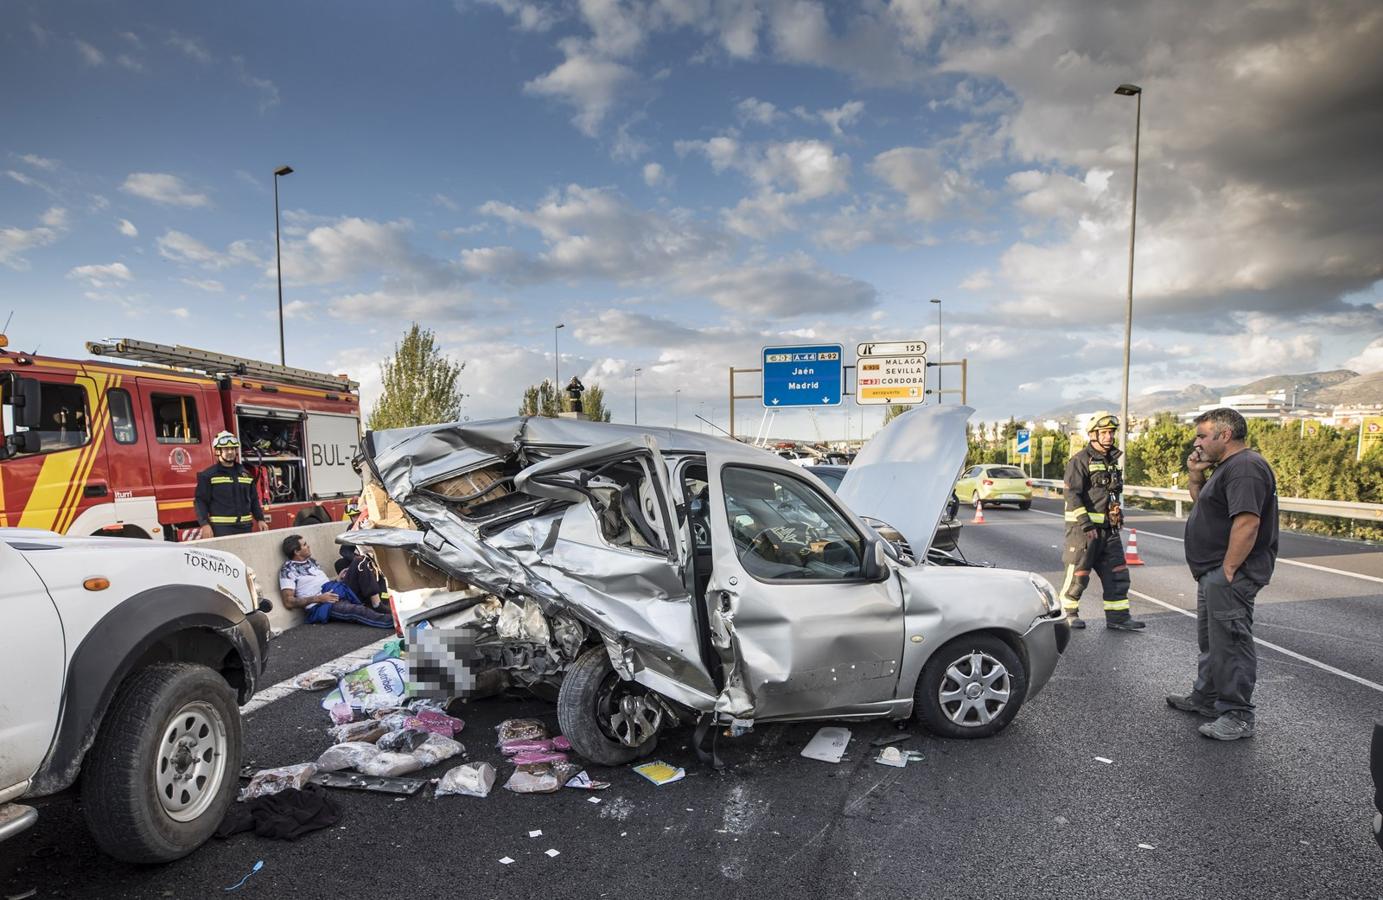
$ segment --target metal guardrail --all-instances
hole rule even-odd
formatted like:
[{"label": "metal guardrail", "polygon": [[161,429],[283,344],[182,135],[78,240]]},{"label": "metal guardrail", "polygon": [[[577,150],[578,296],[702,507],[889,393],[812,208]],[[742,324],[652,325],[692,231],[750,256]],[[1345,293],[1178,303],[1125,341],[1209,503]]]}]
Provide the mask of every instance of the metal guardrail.
[{"label": "metal guardrail", "polygon": [[[1278,497],[1278,506],[1281,511],[1375,522],[1383,521],[1383,504],[1301,498],[1286,498]],[[1179,518],[1183,517],[1183,503],[1191,503],[1189,491],[1182,489],[1125,485],[1124,496],[1144,497],[1175,502],[1175,515]],[[1050,493],[1054,491],[1060,493],[1064,488],[1064,481],[1049,479],[1033,479],[1033,486],[1042,488]]]}]

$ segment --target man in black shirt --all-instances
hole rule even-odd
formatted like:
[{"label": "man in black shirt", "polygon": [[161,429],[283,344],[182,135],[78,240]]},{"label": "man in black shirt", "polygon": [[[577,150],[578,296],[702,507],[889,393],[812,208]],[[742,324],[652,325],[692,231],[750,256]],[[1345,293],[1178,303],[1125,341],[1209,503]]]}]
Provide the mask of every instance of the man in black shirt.
[{"label": "man in black shirt", "polygon": [[1254,601],[1259,590],[1270,582],[1278,551],[1278,512],[1275,476],[1266,459],[1246,446],[1247,424],[1234,409],[1218,408],[1196,417],[1195,449],[1187,460],[1190,492],[1194,505],[1185,530],[1185,558],[1197,585],[1197,612],[1199,653],[1197,678],[1190,694],[1167,696],[1168,705],[1215,719],[1199,727],[1201,735],[1220,740],[1232,740],[1254,736],[1254,705],[1250,702],[1256,679],[1256,653],[1252,636]]}]

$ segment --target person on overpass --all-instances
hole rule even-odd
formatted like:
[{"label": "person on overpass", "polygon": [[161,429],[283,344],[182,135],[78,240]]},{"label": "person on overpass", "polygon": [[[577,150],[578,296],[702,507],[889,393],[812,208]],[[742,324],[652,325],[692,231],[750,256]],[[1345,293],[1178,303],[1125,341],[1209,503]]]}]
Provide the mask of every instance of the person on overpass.
[{"label": "person on overpass", "polygon": [[199,539],[248,533],[252,530],[267,530],[268,526],[253,476],[240,461],[240,441],[233,433],[222,431],[215,436],[212,446],[217,462],[198,474],[195,492],[195,513],[200,526]]},{"label": "person on overpass", "polygon": [[1103,591],[1106,629],[1133,631],[1145,628],[1145,623],[1131,617],[1129,597],[1131,582],[1120,534],[1122,516],[1120,499],[1123,483],[1119,460],[1122,454],[1114,445],[1119,422],[1114,415],[1104,412],[1093,415],[1087,426],[1088,444],[1070,458],[1065,473],[1065,545],[1063,553],[1065,575],[1061,593],[1063,607],[1071,628],[1084,629],[1086,624],[1079,616],[1080,598],[1088,586],[1092,570],[1098,574]]}]

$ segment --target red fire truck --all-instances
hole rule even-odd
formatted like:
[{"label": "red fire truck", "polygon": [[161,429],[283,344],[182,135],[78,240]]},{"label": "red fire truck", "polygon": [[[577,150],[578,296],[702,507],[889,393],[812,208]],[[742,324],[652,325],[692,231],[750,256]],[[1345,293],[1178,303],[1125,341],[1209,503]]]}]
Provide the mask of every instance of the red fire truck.
[{"label": "red fire truck", "polygon": [[197,473],[214,462],[210,441],[222,429],[236,433],[242,442],[242,459],[255,473],[271,528],[342,519],[347,499],[359,495],[361,480],[352,464],[360,439],[358,384],[343,375],[330,375],[190,348],[123,339],[86,343],[91,354],[128,361],[123,363],[52,358],[10,351],[0,334],[0,411],[3,415],[3,441],[0,445],[0,526],[30,527],[77,535],[113,535],[170,540],[195,537],[194,495]]}]

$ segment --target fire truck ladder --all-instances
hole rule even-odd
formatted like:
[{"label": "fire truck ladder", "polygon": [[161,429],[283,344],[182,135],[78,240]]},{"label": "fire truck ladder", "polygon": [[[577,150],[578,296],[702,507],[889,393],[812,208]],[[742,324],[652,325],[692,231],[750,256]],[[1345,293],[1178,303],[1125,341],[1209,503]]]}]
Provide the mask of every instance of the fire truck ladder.
[{"label": "fire truck ladder", "polygon": [[358,389],[358,383],[342,375],[333,375],[243,358],[179,345],[171,346],[126,338],[86,342],[87,350],[94,355],[113,357],[192,370],[215,376],[243,376],[269,381],[349,394]]}]

